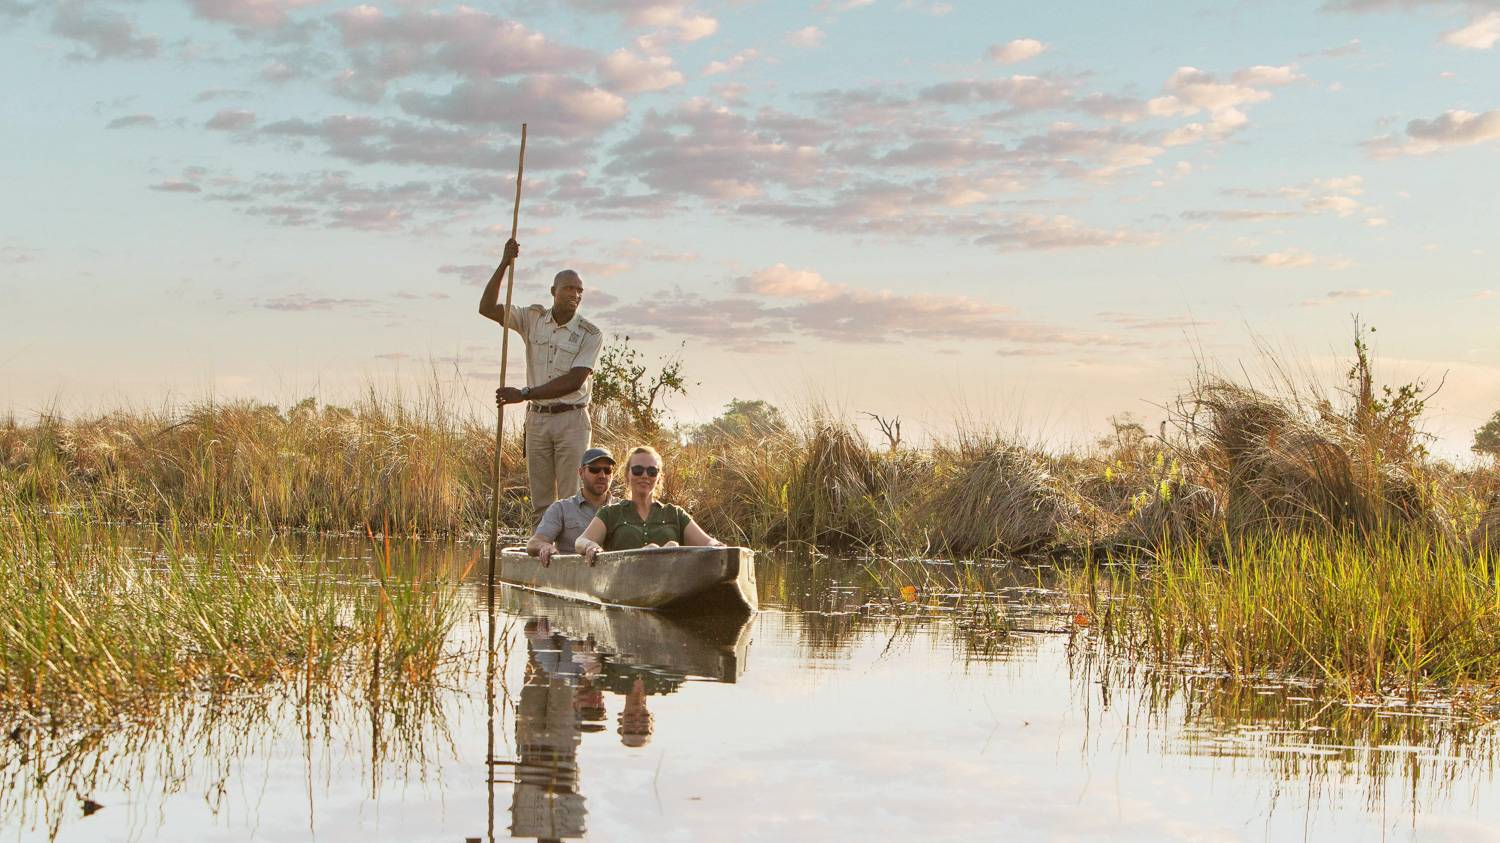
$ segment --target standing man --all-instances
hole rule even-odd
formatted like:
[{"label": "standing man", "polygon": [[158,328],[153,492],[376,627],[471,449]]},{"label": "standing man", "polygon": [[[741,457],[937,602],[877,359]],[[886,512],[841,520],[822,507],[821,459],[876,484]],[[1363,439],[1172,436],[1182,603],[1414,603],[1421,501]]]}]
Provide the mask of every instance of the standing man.
[{"label": "standing man", "polygon": [[507,387],[496,391],[497,405],[527,402],[524,442],[533,512],[539,514],[556,500],[573,496],[577,492],[580,460],[591,441],[591,419],[587,408],[591,394],[591,375],[602,345],[602,331],[576,313],[583,295],[583,283],[575,270],[564,270],[556,274],[551,288],[552,308],[536,305],[508,308],[497,300],[502,279],[520,251],[514,238],[506,242],[503,259],[483,291],[478,313],[518,332],[526,343],[527,387]]},{"label": "standing man", "polygon": [[558,552],[573,553],[575,543],[600,508],[612,502],[610,490],[612,476],[616,463],[608,449],[595,447],[584,452],[578,472],[581,488],[579,494],[553,502],[547,509],[527,544],[527,552],[539,558],[542,566],[549,566],[552,555]]}]

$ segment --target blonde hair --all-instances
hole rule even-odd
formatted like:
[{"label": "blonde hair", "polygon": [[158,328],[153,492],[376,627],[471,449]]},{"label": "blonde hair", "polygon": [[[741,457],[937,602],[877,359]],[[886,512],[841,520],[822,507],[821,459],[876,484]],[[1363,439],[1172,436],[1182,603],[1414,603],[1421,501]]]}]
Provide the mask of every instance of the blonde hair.
[{"label": "blonde hair", "polygon": [[658,451],[652,447],[647,445],[640,445],[633,448],[627,457],[626,464],[628,467],[635,456],[642,454],[648,454],[654,456],[657,460],[657,462],[664,465],[664,461]]}]

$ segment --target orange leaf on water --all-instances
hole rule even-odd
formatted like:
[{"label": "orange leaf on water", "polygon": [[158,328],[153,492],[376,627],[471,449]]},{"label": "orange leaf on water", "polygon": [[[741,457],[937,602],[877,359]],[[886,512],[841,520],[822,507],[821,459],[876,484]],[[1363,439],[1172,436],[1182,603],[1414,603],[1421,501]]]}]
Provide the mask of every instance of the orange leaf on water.
[{"label": "orange leaf on water", "polygon": [[915,602],[917,598],[917,588],[912,585],[905,585],[900,590],[902,600],[906,602]]},{"label": "orange leaf on water", "polygon": [[1074,615],[1073,620],[1075,624],[1082,627],[1086,627],[1091,625],[1091,620],[1088,614],[1080,612]]}]

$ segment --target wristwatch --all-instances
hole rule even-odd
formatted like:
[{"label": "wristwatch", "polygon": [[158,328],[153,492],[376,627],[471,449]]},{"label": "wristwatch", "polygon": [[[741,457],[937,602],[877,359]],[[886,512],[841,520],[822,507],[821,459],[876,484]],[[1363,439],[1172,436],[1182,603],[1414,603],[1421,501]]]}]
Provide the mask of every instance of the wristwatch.
[{"label": "wristwatch", "polygon": [[531,389],[528,385],[520,390],[520,394],[523,400],[528,400],[531,390]]}]

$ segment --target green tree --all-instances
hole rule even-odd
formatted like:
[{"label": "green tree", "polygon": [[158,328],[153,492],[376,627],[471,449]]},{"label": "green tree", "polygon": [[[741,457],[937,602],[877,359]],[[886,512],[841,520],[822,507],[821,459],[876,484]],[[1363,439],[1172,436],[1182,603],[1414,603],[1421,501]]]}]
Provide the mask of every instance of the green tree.
[{"label": "green tree", "polygon": [[787,427],[782,414],[778,408],[762,400],[749,400],[731,399],[717,418],[692,430],[689,440],[696,445],[710,445],[732,439],[761,439],[776,436],[786,432]]},{"label": "green tree", "polygon": [[1497,411],[1488,421],[1475,432],[1472,450],[1477,453],[1500,457],[1500,411]]},{"label": "green tree", "polygon": [[593,374],[593,401],[600,409],[604,426],[612,427],[627,419],[638,431],[653,434],[661,429],[663,409],[657,404],[672,393],[686,395],[686,385],[681,358],[673,355],[661,362],[659,368],[644,360],[639,350],[630,345],[630,337],[616,334],[601,353]]}]

